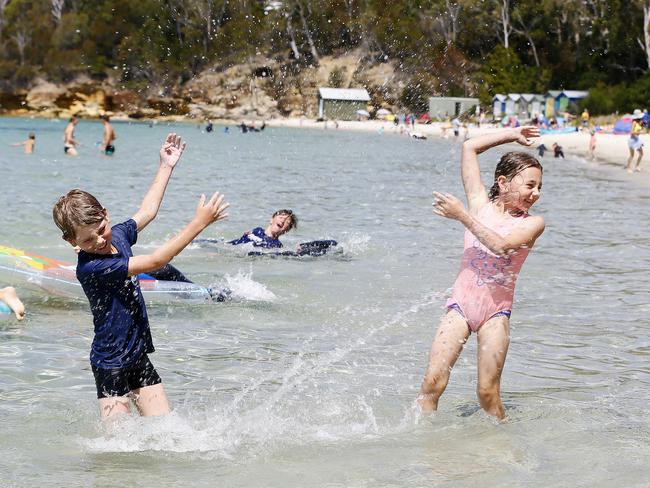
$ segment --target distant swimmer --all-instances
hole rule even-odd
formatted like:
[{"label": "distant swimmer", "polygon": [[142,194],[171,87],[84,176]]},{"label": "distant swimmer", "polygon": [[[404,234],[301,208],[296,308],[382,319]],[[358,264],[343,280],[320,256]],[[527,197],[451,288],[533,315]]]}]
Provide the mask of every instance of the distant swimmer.
[{"label": "distant swimmer", "polygon": [[0,300],[6,304],[13,312],[18,320],[23,320],[25,313],[25,309],[24,305],[20,299],[19,299],[15,290],[13,287],[5,287],[0,289]]},{"label": "distant swimmer", "polygon": [[439,399],[447,386],[451,371],[471,333],[476,333],[478,343],[477,352],[478,385],[476,389],[481,407],[489,414],[501,419],[505,419],[505,411],[500,396],[500,383],[510,340],[509,323],[517,277],[531,249],[544,230],[545,225],[543,217],[529,215],[529,210],[539,198],[542,185],[542,166],[534,156],[526,152],[505,152],[497,164],[492,185],[488,191],[482,182],[478,155],[493,147],[513,142],[530,147],[533,137],[539,137],[539,129],[530,125],[484,135],[468,140],[463,144],[460,168],[468,206],[452,195],[434,192],[433,212],[437,215],[458,221],[465,226],[464,245],[460,268],[450,297],[446,304],[447,312],[442,318],[430,349],[429,363],[423,380],[418,401],[424,413],[437,410]]},{"label": "distant swimmer", "polygon": [[76,116],[72,116],[69,121],[64,130],[64,153],[70,156],[74,156],[78,155],[76,147],[79,143],[75,138],[74,133],[74,129],[78,122],[78,118]]},{"label": "distant swimmer", "polygon": [[114,130],[112,126],[108,115],[103,115],[99,117],[104,126],[103,143],[104,153],[109,156],[113,155],[115,151],[115,148],[113,144],[114,141],[117,137]]},{"label": "distant swimmer", "polygon": [[24,148],[24,153],[27,154],[32,154],[34,150],[35,142],[35,134],[32,132],[30,132],[27,139],[24,141],[18,143],[14,143],[13,146],[23,146]]},{"label": "distant swimmer", "polygon": [[273,214],[269,224],[264,230],[262,227],[255,228],[251,231],[247,232],[238,239],[227,242],[233,245],[251,243],[254,247],[271,248],[281,248],[283,246],[279,239],[283,235],[292,229],[297,228],[298,223],[298,219],[291,209],[282,209],[277,211]]},{"label": "distant swimmer", "polygon": [[213,132],[213,123],[209,120],[206,126],[205,130],[208,134],[209,133]]}]

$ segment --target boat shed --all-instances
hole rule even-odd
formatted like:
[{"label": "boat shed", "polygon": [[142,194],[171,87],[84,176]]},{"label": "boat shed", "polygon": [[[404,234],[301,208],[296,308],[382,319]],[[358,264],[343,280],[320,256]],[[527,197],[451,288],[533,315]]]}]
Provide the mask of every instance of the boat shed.
[{"label": "boat shed", "polygon": [[357,110],[366,110],[370,97],[366,89],[351,88],[345,89],[321,87],[318,91],[318,117],[322,119],[357,120]]},{"label": "boat shed", "polygon": [[460,97],[429,97],[429,116],[433,119],[445,119],[451,117],[456,117],[462,114],[474,110],[479,104],[479,100],[476,98]]}]

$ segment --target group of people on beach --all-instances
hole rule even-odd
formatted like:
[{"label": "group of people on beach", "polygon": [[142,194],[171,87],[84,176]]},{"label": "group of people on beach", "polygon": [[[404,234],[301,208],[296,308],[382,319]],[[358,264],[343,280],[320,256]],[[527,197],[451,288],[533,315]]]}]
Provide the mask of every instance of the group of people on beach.
[{"label": "group of people on beach", "polygon": [[[544,218],[530,216],[529,209],[539,198],[542,185],[542,166],[531,153],[514,151],[505,153],[498,162],[491,187],[487,189],[481,180],[478,156],[490,148],[513,142],[529,147],[539,135],[539,128],[525,125],[469,139],[462,146],[460,170],[468,207],[452,194],[434,192],[433,214],[461,222],[465,228],[464,247],[460,269],[444,314],[432,343],[428,363],[417,401],[423,412],[435,411],[446,387],[453,367],[470,335],[476,333],[478,341],[478,397],[483,410],[499,419],[506,418],[500,395],[500,381],[509,345],[509,324],[517,276],[532,247],[544,230]],[[164,267],[207,227],[226,218],[229,205],[218,191],[208,198],[201,194],[194,216],[179,233],[148,254],[133,256],[132,248],[140,234],[156,217],[169,181],[186,147],[180,136],[172,133],[167,136],[159,152],[160,162],[155,177],[138,210],[130,219],[113,225],[109,211],[90,193],[75,188],[59,198],[53,209],[53,219],[64,239],[78,251],[76,275],[89,302],[94,324],[94,336],[90,354],[101,418],[130,412],[132,401],[141,415],[164,415],[171,409],[162,381],[149,357],[154,351],[147,312],[138,280],[139,273],[154,273]],[[258,228],[229,243],[235,245],[251,243],[255,246],[280,247],[279,237],[296,226],[298,220],[291,210],[280,210],[273,215],[267,229]],[[24,315],[24,309],[17,305],[15,292],[5,291],[2,296],[18,315]],[[73,129],[76,122],[73,117],[67,141],[74,141]]]}]

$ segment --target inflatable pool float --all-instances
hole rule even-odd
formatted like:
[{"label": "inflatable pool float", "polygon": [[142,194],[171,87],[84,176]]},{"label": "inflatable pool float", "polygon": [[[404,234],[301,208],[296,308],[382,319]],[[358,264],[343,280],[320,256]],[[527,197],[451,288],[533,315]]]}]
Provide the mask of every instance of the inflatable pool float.
[{"label": "inflatable pool float", "polygon": [[[30,253],[22,250],[4,246],[0,246],[0,283],[10,284],[14,286],[23,286],[44,291],[51,295],[60,297],[86,300],[81,286],[76,277],[75,265]],[[157,280],[147,274],[140,274],[138,277],[145,300],[151,303],[167,303],[175,301],[203,301],[211,299],[211,295],[208,289],[193,283],[185,282]]]}]

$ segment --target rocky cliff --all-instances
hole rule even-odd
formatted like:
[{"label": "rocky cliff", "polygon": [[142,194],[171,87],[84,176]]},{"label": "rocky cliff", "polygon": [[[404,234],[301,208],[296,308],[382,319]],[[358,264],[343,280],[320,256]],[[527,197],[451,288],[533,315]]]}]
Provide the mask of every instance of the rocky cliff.
[{"label": "rocky cliff", "polygon": [[9,115],[34,115],[66,118],[74,114],[93,118],[105,113],[121,118],[221,119],[240,120],[248,118],[315,117],[317,112],[317,89],[322,86],[347,87],[363,87],[369,90],[374,106],[394,106],[408,80],[391,63],[368,63],[353,52],[344,56],[322,58],[318,66],[308,66],[261,57],[250,59],[247,63],[228,67],[215,66],[180,86],[152,86],[138,90],[122,87],[118,81],[109,79],[99,82],[83,76],[68,84],[57,84],[41,79],[35,79],[30,89],[11,93],[0,93],[0,112]]}]

